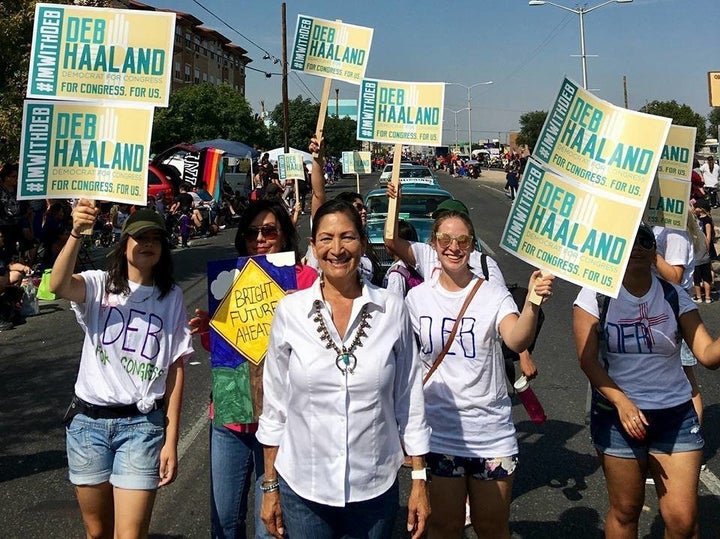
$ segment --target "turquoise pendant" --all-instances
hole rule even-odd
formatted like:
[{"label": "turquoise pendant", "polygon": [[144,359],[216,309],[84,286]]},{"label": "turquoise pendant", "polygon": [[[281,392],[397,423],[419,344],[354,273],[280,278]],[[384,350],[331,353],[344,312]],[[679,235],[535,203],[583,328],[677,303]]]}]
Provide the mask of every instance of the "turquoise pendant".
[{"label": "turquoise pendant", "polygon": [[335,363],[337,368],[344,374],[348,373],[353,374],[357,364],[357,360],[355,356],[350,352],[342,352],[337,355]]}]

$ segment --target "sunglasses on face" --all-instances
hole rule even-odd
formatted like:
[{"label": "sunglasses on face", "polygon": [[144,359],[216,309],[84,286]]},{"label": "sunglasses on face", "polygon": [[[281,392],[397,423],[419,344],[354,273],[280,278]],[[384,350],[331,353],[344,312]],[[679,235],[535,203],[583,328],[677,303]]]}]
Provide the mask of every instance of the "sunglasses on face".
[{"label": "sunglasses on face", "polygon": [[438,232],[435,236],[436,241],[439,246],[444,249],[449,247],[453,241],[456,241],[458,246],[461,250],[465,250],[469,249],[472,245],[473,241],[473,237],[469,235],[463,234],[456,236],[451,236],[450,234],[442,232]]},{"label": "sunglasses on face", "polygon": [[264,225],[259,227],[248,227],[243,233],[244,238],[247,240],[256,240],[258,236],[258,232],[262,234],[263,238],[270,240],[274,240],[277,239],[279,232],[275,225]]},{"label": "sunglasses on face", "polygon": [[353,206],[358,212],[367,211],[367,207],[363,204],[358,202],[354,203],[353,202]]},{"label": "sunglasses on face", "polygon": [[638,235],[635,240],[635,244],[645,250],[652,250],[655,246],[655,240],[650,238],[646,236],[642,236]]}]

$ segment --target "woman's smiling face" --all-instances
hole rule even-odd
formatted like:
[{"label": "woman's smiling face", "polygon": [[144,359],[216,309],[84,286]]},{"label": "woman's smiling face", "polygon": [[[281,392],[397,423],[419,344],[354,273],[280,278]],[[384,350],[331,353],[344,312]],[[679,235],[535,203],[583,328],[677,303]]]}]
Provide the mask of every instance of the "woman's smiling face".
[{"label": "woman's smiling face", "polygon": [[366,247],[362,234],[357,229],[353,221],[343,212],[337,212],[323,215],[317,225],[315,236],[311,241],[312,248],[321,270],[326,278],[341,280],[347,278],[357,279],[356,273]]},{"label": "woman's smiling face", "polygon": [[[458,217],[447,217],[439,225],[433,237],[432,244],[437,253],[440,262],[444,270],[455,270],[464,268],[468,266],[469,258],[471,252],[473,248],[473,239],[472,232],[464,221]],[[469,240],[469,245],[465,244]]]}]

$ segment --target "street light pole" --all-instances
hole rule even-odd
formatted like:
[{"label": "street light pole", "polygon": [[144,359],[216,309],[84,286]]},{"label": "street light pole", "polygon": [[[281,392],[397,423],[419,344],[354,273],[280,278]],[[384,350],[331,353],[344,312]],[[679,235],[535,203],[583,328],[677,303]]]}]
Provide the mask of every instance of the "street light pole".
[{"label": "street light pole", "polygon": [[493,84],[493,81],[488,81],[484,82],[481,82],[468,86],[460,83],[452,82],[446,84],[459,86],[465,88],[467,91],[467,96],[468,124],[468,132],[469,136],[468,143],[469,147],[468,151],[468,155],[471,155],[472,149],[472,137],[471,114],[472,109],[471,104],[471,100],[472,96],[471,91],[475,87],[483,85],[489,85]]},{"label": "street light pole", "polygon": [[449,108],[445,108],[454,114],[454,119],[455,141],[455,146],[457,149],[458,145],[458,131],[457,114],[466,110],[466,108],[455,110]]},{"label": "street light pole", "polygon": [[551,5],[578,15],[580,28],[581,62],[583,84],[583,88],[588,89],[587,70],[584,23],[584,15],[611,3],[630,3],[634,0],[608,0],[595,6],[588,8],[581,6],[575,9],[552,2],[543,0],[530,0],[528,6],[541,6],[546,4]]}]

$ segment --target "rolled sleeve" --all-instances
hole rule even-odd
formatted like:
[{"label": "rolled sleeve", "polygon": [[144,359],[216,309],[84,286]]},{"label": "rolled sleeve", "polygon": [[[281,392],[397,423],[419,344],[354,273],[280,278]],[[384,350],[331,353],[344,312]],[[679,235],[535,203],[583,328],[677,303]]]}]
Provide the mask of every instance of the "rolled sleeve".
[{"label": "rolled sleeve", "polygon": [[394,349],[396,357],[395,400],[395,413],[402,442],[407,454],[416,456],[428,453],[430,449],[430,438],[431,430],[425,419],[425,406],[422,385],[422,374],[417,345],[407,311],[403,308],[401,312],[400,323],[402,330]]}]

